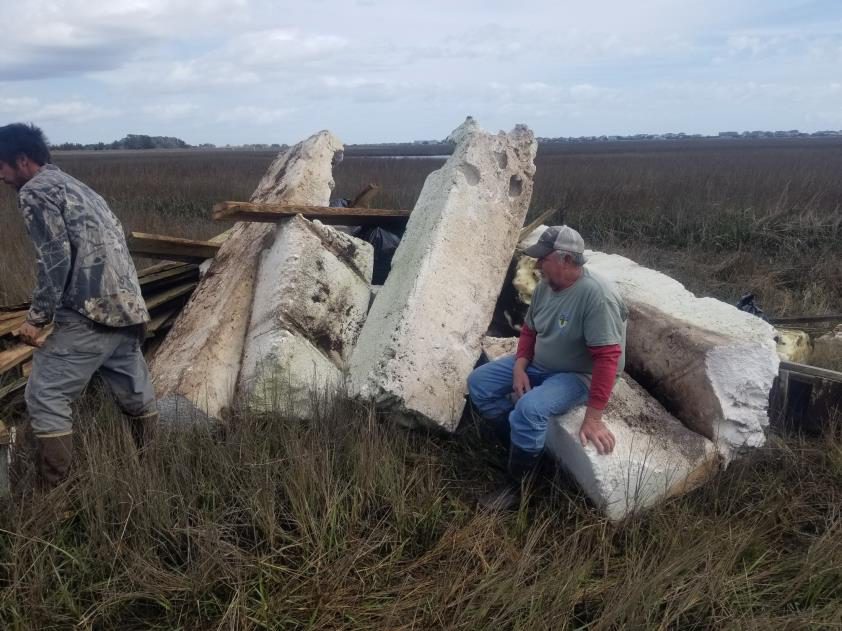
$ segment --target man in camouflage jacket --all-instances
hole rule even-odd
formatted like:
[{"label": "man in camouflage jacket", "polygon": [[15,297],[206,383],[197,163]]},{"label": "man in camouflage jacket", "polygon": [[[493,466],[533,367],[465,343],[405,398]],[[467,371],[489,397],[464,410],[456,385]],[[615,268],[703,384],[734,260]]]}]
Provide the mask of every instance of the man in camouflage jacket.
[{"label": "man in camouflage jacket", "polygon": [[[19,207],[36,252],[37,281],[26,322],[20,327],[19,336],[24,342],[37,347],[25,395],[32,428],[38,441],[39,467],[43,483],[51,487],[66,477],[70,465],[72,446],[71,406],[97,370],[112,389],[123,411],[130,417],[133,435],[141,446],[157,421],[156,399],[140,346],[149,317],[140,289],[137,275],[120,223],[101,196],[86,185],[53,166],[43,133],[34,125],[14,124],[0,127],[0,179],[17,190]],[[53,332],[44,340],[44,327],[53,323]]]}]

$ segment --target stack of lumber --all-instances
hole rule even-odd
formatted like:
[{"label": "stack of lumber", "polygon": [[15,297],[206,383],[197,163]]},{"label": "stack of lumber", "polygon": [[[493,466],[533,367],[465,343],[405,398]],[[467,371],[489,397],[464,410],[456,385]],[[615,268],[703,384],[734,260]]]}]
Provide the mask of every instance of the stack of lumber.
[{"label": "stack of lumber", "polygon": [[[170,328],[181,309],[199,282],[199,264],[173,261],[161,263],[141,270],[138,274],[141,290],[151,317],[147,330],[147,339],[151,345]],[[0,401],[22,390],[25,386],[31,367],[31,358],[35,348],[21,343],[15,335],[25,320],[29,307],[28,303],[10,306],[0,307]]]}]

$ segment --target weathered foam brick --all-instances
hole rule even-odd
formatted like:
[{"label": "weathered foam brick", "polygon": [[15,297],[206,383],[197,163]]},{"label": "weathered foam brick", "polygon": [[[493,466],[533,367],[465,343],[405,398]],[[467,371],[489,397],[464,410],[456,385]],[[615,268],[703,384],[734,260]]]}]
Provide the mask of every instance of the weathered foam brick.
[{"label": "weathered foam brick", "polygon": [[[158,397],[162,420],[182,422],[218,419],[224,409],[230,407],[237,383],[251,307],[260,253],[274,240],[276,226],[272,224],[241,222],[235,225],[170,332],[150,362],[150,368]],[[255,202],[270,202],[309,205],[327,205],[333,185],[332,164],[341,155],[342,143],[330,132],[322,131],[280,154],[268,169],[251,198]]]},{"label": "weathered foam brick", "polygon": [[548,427],[546,448],[572,476],[598,508],[610,519],[619,520],[636,511],[650,506],[669,497],[686,493],[709,479],[719,469],[720,457],[712,441],[685,427],[628,375],[623,375],[616,383],[610,400],[603,413],[603,420],[617,440],[612,454],[600,455],[592,444],[582,447],[579,435],[586,408],[580,405],[564,415],[552,419]]},{"label": "weathered foam brick", "polygon": [[260,411],[280,410],[293,417],[300,418],[310,416],[322,398],[336,392],[343,386],[346,363],[357,340],[368,310],[373,263],[372,245],[315,221],[311,222],[298,215],[282,224],[274,244],[264,254],[261,262],[240,376],[240,389],[249,408]]},{"label": "weathered foam brick", "polygon": [[726,463],[744,448],[764,445],[769,395],[779,364],[773,327],[760,319],[713,298],[698,298],[670,277],[639,265],[624,257],[588,251],[588,267],[615,282],[629,310],[626,361],[626,369],[690,429],[714,441]]},{"label": "weathered foam brick", "polygon": [[[611,519],[620,519],[633,512],[650,506],[666,498],[689,491],[705,481],[718,470],[720,458],[714,445],[711,441],[687,428],[628,375],[624,374],[615,384],[610,401],[603,413],[603,419],[616,438],[615,450],[609,455],[599,455],[593,445],[582,447],[578,434],[584,419],[585,407],[581,405],[564,415],[553,418],[549,424],[546,445],[547,450],[571,475],[599,509]],[[516,352],[517,338],[502,338],[486,336],[483,340],[483,350],[490,361]]]},{"label": "weathered foam brick", "polygon": [[784,329],[776,329],[776,342],[778,355],[781,360],[805,364],[809,363],[810,357],[813,351],[814,345],[808,333],[800,330]]},{"label": "weathered foam brick", "polygon": [[375,299],[350,362],[351,389],[358,395],[376,403],[400,422],[412,426],[420,424],[454,430],[465,406],[466,380],[481,351],[481,340],[487,328],[531,198],[536,143],[532,131],[520,125],[511,132],[492,135],[482,131],[470,117],[450,138],[457,143],[453,154],[442,168],[432,173],[427,179],[392,263],[391,273]]},{"label": "weathered foam brick", "polygon": [[515,354],[517,350],[518,338],[514,337],[505,337],[485,336],[482,340],[482,350],[489,361],[493,361],[502,357]]}]

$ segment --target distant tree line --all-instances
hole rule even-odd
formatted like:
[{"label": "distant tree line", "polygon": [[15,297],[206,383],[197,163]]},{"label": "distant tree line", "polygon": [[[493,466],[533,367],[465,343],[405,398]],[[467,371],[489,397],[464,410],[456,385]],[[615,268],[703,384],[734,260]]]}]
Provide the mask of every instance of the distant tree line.
[{"label": "distant tree line", "polygon": [[189,144],[178,138],[165,136],[152,136],[141,134],[129,134],[123,138],[109,143],[100,142],[91,144],[71,143],[65,143],[54,145],[50,148],[57,150],[121,150],[162,149],[170,149],[193,148]]},{"label": "distant tree line", "polygon": [[90,151],[121,150],[168,149],[219,149],[252,150],[278,150],[287,148],[287,145],[275,143],[270,144],[262,143],[235,145],[226,144],[222,148],[212,143],[203,143],[196,145],[191,145],[177,137],[159,136],[152,136],[141,134],[130,134],[119,140],[108,143],[101,142],[86,144],[69,142],[51,145],[51,149],[61,151],[86,150]]}]

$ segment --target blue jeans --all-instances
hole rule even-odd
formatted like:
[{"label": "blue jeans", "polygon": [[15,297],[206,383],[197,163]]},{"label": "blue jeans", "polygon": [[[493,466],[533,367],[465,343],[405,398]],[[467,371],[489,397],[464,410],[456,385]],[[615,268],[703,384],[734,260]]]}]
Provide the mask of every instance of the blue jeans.
[{"label": "blue jeans", "polygon": [[494,418],[508,414],[511,443],[526,452],[540,452],[544,446],[549,417],[562,414],[587,400],[589,389],[576,373],[554,373],[546,371],[533,363],[528,366],[527,373],[532,389],[513,404],[510,398],[513,388],[513,370],[515,363],[515,356],[507,356],[478,367],[468,376],[468,386],[471,399],[483,417]]}]

